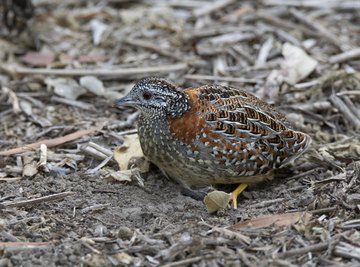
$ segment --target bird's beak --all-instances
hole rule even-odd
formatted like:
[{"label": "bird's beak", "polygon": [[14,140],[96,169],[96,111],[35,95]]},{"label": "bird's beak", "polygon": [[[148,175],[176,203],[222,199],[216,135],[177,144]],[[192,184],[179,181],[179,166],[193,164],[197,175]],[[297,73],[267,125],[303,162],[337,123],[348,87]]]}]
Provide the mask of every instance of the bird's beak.
[{"label": "bird's beak", "polygon": [[121,98],[115,101],[114,104],[115,107],[128,106],[133,106],[137,104],[137,102],[133,100],[130,96],[127,95],[127,96]]}]

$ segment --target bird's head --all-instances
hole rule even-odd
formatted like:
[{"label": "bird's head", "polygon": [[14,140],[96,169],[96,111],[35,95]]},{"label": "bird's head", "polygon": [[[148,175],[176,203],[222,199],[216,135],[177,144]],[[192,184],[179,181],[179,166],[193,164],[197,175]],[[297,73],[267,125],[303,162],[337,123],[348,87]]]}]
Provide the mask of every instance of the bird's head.
[{"label": "bird's head", "polygon": [[143,115],[147,117],[149,116],[166,115],[174,117],[185,112],[189,109],[188,100],[185,94],[177,89],[175,85],[163,79],[150,77],[152,78],[145,78],[138,81],[128,94],[124,97],[116,100],[115,105],[118,107],[125,106],[133,106],[140,110]]}]

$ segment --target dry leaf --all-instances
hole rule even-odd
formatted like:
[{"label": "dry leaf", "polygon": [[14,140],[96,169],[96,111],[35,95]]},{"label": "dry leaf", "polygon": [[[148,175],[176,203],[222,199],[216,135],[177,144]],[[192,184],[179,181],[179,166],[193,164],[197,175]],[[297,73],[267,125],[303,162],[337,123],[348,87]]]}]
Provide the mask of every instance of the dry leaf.
[{"label": "dry leaf", "polygon": [[[113,179],[122,182],[131,182],[132,180],[131,178],[134,170],[133,170],[113,171],[108,169],[103,169],[101,170],[102,176],[106,179]],[[135,171],[138,169],[134,168],[136,169]]]},{"label": "dry leaf", "polygon": [[293,213],[276,214],[274,215],[264,216],[252,219],[248,221],[235,224],[230,227],[232,229],[251,228],[255,229],[258,228],[262,228],[270,226],[274,224],[278,226],[286,226],[291,225],[296,223],[302,218],[304,218],[304,221],[309,221],[310,217],[311,219],[311,214],[307,212],[295,212]]},{"label": "dry leaf", "polygon": [[288,43],[284,43],[282,52],[284,59],[281,64],[281,70],[275,69],[271,71],[267,78],[263,89],[259,90],[258,95],[262,98],[267,99],[267,102],[271,103],[275,103],[278,99],[280,86],[284,81],[290,84],[295,84],[308,76],[312,72],[313,72],[318,63],[316,60],[307,55],[305,51],[298,47]]},{"label": "dry leaf", "polygon": [[93,253],[95,254],[87,254],[82,260],[85,265],[90,267],[107,266],[112,266],[112,262],[109,259],[107,255],[103,254],[97,254]]},{"label": "dry leaf", "polygon": [[205,196],[204,201],[205,204],[209,213],[212,213],[226,208],[229,203],[229,202],[231,199],[231,194],[221,191],[212,191]]},{"label": "dry leaf", "polygon": [[45,66],[51,64],[54,60],[54,55],[50,53],[32,52],[27,52],[22,58],[21,56],[21,61],[34,66]]},{"label": "dry leaf", "polygon": [[38,172],[37,165],[35,161],[30,157],[29,156],[25,156],[23,160],[24,161],[24,165],[22,175],[24,177],[34,177]]},{"label": "dry leaf", "polygon": [[307,55],[305,51],[298,47],[290,44],[286,42],[283,46],[282,53],[285,59],[282,63],[282,68],[281,72],[284,80],[285,81],[290,84],[295,84],[300,81],[307,77],[310,73],[314,71],[318,63],[317,61],[308,55]]},{"label": "dry leaf", "polygon": [[[144,156],[141,147],[138,135],[137,134],[134,134],[130,135],[126,135],[124,138],[124,143],[120,146],[114,149],[114,158],[117,162],[120,168],[120,170],[124,171],[129,169],[129,163],[131,159],[136,158],[143,158]],[[141,164],[142,166],[140,170],[140,172],[147,172],[148,170],[148,164]]]},{"label": "dry leaf", "polygon": [[47,86],[52,87],[54,88],[54,92],[58,95],[68,99],[75,100],[81,95],[87,92],[86,91],[86,90],[78,84],[75,80],[67,78],[58,78],[54,79],[50,78],[46,78],[48,79],[45,79],[45,84],[46,82]]},{"label": "dry leaf", "polygon": [[93,76],[84,76],[80,78],[80,85],[87,89],[89,91],[98,96],[103,96],[105,92],[105,89],[103,85],[102,81],[97,78]]},{"label": "dry leaf", "polygon": [[116,258],[119,262],[127,266],[133,261],[133,257],[128,254],[124,252],[120,252],[120,253],[113,254],[112,257]]},{"label": "dry leaf", "polygon": [[92,32],[93,42],[96,46],[97,45],[101,43],[104,32],[108,29],[109,26],[99,20],[95,19],[94,19],[90,21],[90,25]]}]

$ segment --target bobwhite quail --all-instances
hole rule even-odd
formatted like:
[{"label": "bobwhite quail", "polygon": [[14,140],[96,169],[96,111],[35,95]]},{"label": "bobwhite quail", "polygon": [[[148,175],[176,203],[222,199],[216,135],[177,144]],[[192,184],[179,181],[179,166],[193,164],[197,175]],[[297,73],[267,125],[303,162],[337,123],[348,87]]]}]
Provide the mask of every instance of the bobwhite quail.
[{"label": "bobwhite quail", "polygon": [[307,134],[293,130],[284,116],[265,102],[242,90],[230,86],[208,85],[181,90],[173,84],[163,79],[155,78],[146,78],[137,82],[128,95],[116,101],[116,106],[129,105],[141,110],[138,122],[138,132],[141,145],[144,155],[152,162],[160,168],[165,175],[174,179],[185,188],[199,187],[220,184],[242,184],[232,193],[233,207],[237,208],[237,197],[246,187],[250,183],[261,182],[267,178],[270,171],[292,161],[302,154],[309,146],[311,139]]}]

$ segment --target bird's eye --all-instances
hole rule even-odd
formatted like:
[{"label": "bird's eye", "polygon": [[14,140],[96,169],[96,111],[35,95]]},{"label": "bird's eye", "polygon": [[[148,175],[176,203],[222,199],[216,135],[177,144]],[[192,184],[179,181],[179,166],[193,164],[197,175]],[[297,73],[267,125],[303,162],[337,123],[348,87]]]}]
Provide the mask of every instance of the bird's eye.
[{"label": "bird's eye", "polygon": [[150,92],[144,92],[143,95],[143,99],[146,100],[150,100],[152,96],[152,93]]}]

